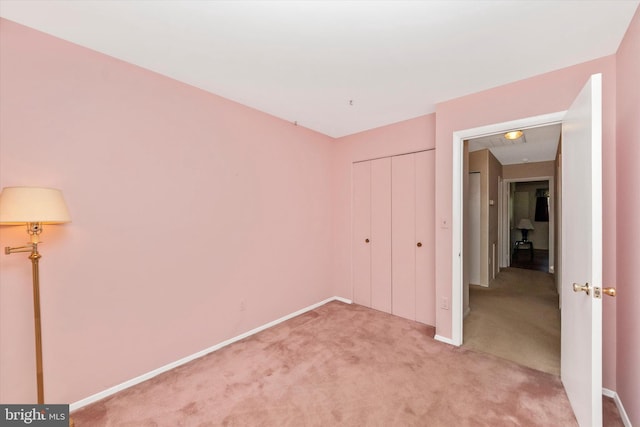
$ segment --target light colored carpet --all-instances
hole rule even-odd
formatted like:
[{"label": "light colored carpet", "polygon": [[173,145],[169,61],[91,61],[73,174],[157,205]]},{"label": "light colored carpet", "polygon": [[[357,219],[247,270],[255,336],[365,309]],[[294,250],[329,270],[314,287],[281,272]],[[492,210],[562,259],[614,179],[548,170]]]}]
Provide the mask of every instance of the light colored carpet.
[{"label": "light colored carpet", "polygon": [[538,370],[556,375],[560,375],[560,313],[553,275],[544,272],[514,268],[507,268],[502,270],[490,284],[488,288],[477,286],[470,286],[470,305],[471,311],[464,321],[464,347],[492,354]]},{"label": "light colored carpet", "polygon": [[497,357],[437,342],[432,338],[433,328],[361,306],[332,302],[238,342],[73,413],[77,426],[297,426],[575,426],[576,422],[559,378]]}]

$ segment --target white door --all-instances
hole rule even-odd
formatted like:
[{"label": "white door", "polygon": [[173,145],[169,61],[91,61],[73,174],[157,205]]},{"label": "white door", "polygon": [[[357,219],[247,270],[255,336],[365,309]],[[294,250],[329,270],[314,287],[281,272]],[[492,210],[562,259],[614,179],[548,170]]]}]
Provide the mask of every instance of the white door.
[{"label": "white door", "polygon": [[[562,166],[562,263],[561,364],[561,378],[579,424],[583,427],[602,426],[602,300],[597,290],[602,288],[602,180],[601,161],[602,111],[601,74],[592,76],[569,109],[563,121],[562,138],[563,161]],[[574,292],[574,283],[589,287],[589,293],[582,291]]]}]

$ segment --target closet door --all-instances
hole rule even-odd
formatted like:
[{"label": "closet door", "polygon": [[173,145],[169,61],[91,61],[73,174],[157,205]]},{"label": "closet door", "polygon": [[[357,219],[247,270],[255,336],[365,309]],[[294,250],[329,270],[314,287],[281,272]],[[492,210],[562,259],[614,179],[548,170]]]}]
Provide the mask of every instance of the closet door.
[{"label": "closet door", "polygon": [[392,314],[414,320],[416,319],[416,244],[416,195],[415,154],[392,157],[392,284]]},{"label": "closet door", "polygon": [[391,265],[392,238],[391,219],[392,208],[391,203],[391,158],[384,158],[371,161],[371,241],[370,245],[371,257],[371,307],[391,314],[392,288]]},{"label": "closet door", "polygon": [[430,325],[435,325],[435,198],[435,150],[415,153],[415,173],[416,221],[415,234],[417,242],[415,247],[416,253],[416,264],[415,268],[416,274],[416,321]]},{"label": "closet door", "polygon": [[353,287],[353,302],[369,307],[371,306],[371,212],[371,162],[353,163],[352,175],[353,188],[352,261]]},{"label": "closet door", "polygon": [[353,302],[430,325],[435,324],[434,238],[435,216],[434,208],[435,186],[435,151],[427,151],[418,153],[385,158],[353,164],[353,239],[352,243],[353,257]]}]

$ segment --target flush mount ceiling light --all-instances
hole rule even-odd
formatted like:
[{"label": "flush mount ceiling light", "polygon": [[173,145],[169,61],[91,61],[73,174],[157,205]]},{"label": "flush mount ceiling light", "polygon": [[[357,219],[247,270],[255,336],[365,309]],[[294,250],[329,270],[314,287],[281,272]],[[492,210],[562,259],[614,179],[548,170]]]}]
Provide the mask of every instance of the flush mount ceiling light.
[{"label": "flush mount ceiling light", "polygon": [[511,131],[504,134],[504,137],[509,140],[515,140],[519,138],[523,135],[523,132],[521,130],[517,130],[515,131]]}]

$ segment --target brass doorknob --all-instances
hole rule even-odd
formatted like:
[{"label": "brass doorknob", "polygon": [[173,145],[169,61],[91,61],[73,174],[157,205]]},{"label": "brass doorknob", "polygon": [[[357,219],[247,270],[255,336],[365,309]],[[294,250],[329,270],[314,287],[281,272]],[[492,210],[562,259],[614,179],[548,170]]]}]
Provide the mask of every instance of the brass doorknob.
[{"label": "brass doorknob", "polygon": [[588,283],[584,285],[580,285],[576,283],[573,283],[573,291],[576,292],[585,292],[588,296],[590,293],[590,287]]},{"label": "brass doorknob", "polygon": [[367,237],[365,240],[366,243],[369,243],[370,241]]},{"label": "brass doorknob", "polygon": [[610,288],[604,288],[603,287],[602,292],[612,297],[615,297],[616,295],[616,288],[612,287],[608,287]]},{"label": "brass doorknob", "polygon": [[417,247],[422,247],[422,243],[420,242],[418,242],[417,245]]}]

